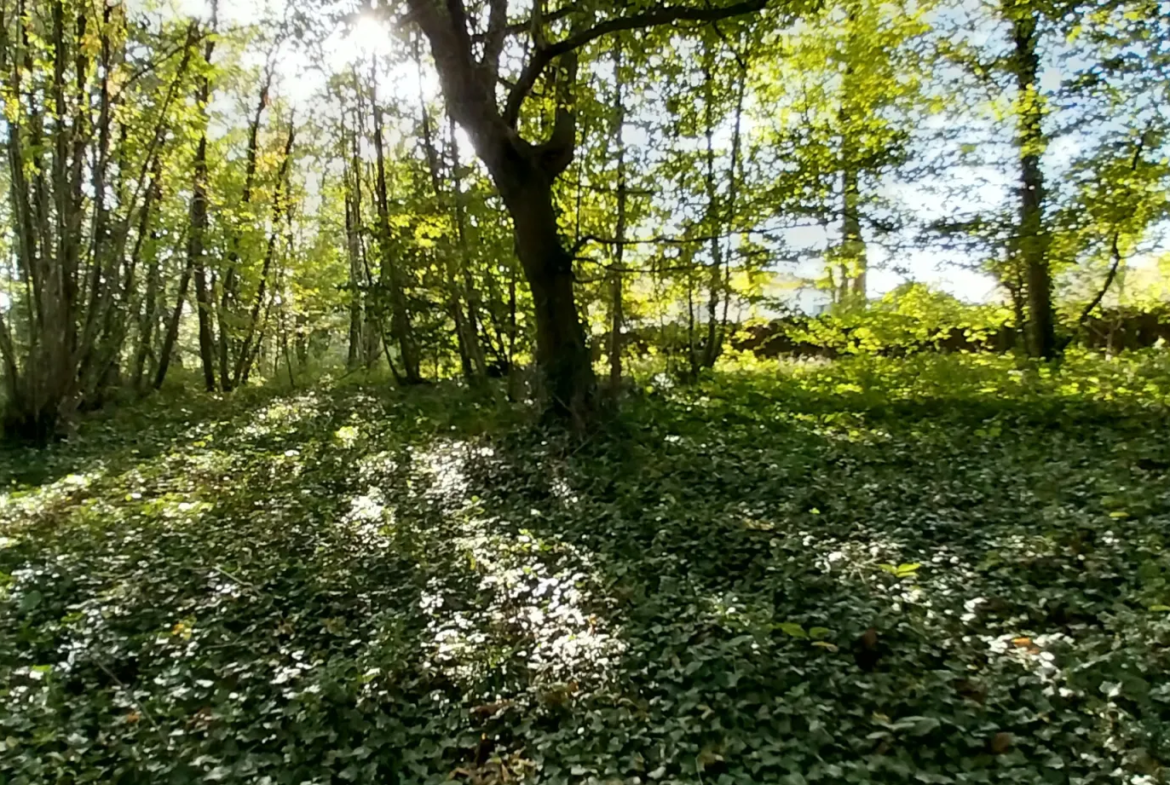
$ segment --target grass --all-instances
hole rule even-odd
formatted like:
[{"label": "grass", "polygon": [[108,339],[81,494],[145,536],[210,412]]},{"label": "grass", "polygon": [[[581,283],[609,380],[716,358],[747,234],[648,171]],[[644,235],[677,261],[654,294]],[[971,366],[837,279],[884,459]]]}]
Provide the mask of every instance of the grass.
[{"label": "grass", "polygon": [[0,459],[7,490],[0,502],[0,782],[7,783],[499,783],[529,780],[542,783],[1165,782],[1170,749],[1170,490],[1170,364],[1152,352],[1123,360],[1073,356],[1058,372],[1015,368],[1004,358],[921,357],[729,371],[694,388],[647,387],[627,402],[620,416],[583,443],[533,427],[527,411],[485,403],[456,388],[398,391],[352,385],[275,396],[256,391],[226,402],[202,398],[160,400],[89,422],[74,441],[43,452],[15,451]]}]

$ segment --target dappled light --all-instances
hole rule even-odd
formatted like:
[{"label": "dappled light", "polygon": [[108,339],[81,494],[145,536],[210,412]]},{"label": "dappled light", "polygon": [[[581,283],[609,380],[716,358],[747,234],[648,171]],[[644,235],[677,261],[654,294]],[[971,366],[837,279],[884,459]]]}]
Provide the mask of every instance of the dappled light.
[{"label": "dappled light", "polygon": [[[5,493],[1,561],[0,664],[5,682],[3,771],[55,778],[52,751],[93,770],[149,772],[196,781],[322,780],[503,781],[883,781],[1037,781],[1054,775],[1147,785],[1161,776],[1167,715],[1168,582],[1165,414],[1148,403],[1170,392],[1158,362],[1077,359],[1065,376],[1001,377],[1018,392],[991,396],[981,358],[939,358],[902,370],[871,358],[779,373],[739,373],[633,399],[620,420],[621,438],[506,426],[515,409],[484,410],[456,388],[399,393],[342,387],[225,404],[201,428],[177,427],[158,453],[126,464],[126,444],[146,448],[135,431],[101,430],[39,455],[48,462],[80,469]],[[430,400],[478,412],[469,428],[438,416]],[[858,395],[826,395],[843,381],[863,388]],[[922,381],[945,374],[955,381],[943,392]]]}]

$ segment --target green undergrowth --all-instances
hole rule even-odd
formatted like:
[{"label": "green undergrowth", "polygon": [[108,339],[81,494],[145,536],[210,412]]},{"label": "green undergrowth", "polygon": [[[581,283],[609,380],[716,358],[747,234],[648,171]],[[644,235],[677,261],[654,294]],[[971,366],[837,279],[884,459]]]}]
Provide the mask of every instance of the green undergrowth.
[{"label": "green undergrowth", "polygon": [[158,400],[93,419],[67,444],[3,454],[0,512],[0,782],[7,783],[653,783],[1160,783],[1170,762],[1170,421],[1170,363],[1150,352],[1120,360],[1076,355],[1057,369],[1018,368],[1006,357],[923,356],[729,371],[691,388],[649,383],[586,438],[537,429],[529,412],[444,386],[400,392],[355,384],[277,395],[255,391],[227,402],[200,398]]}]

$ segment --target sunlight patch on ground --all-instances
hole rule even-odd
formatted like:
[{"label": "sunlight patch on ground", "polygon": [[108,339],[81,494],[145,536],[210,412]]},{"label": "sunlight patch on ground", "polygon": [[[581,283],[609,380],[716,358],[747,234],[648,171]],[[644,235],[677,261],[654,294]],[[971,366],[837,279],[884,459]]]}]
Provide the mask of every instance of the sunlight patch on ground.
[{"label": "sunlight patch on ground", "polygon": [[566,544],[540,540],[526,533],[514,538],[492,533],[494,519],[467,518],[453,544],[465,551],[478,595],[487,598],[487,603],[471,610],[452,608],[440,585],[421,599],[421,605],[430,617],[429,630],[434,642],[433,664],[459,680],[474,680],[485,663],[484,649],[499,649],[499,657],[524,664],[535,683],[602,678],[624,648],[604,621],[590,612],[589,607],[598,605],[598,581],[588,571],[582,555]]},{"label": "sunlight patch on ground", "polygon": [[348,526],[359,541],[371,547],[388,548],[393,544],[389,534],[394,526],[395,518],[393,509],[389,506],[382,490],[371,485],[365,493],[354,497],[349,502],[349,509],[342,521]]},{"label": "sunlight patch on ground", "polygon": [[241,433],[248,437],[263,437],[277,432],[290,430],[305,420],[320,414],[322,403],[319,396],[314,392],[307,392],[296,396],[275,401],[257,412],[253,421],[242,429]]},{"label": "sunlight patch on ground", "polygon": [[[490,461],[495,454],[490,447],[444,440],[414,455],[415,466],[432,482],[425,495],[445,512],[454,527],[447,537],[453,547],[464,555],[469,575],[458,576],[458,586],[435,580],[419,604],[429,617],[428,632],[433,642],[431,665],[471,688],[494,667],[524,667],[533,686],[603,679],[624,647],[593,609],[602,607],[600,584],[586,554],[566,543],[545,539],[523,528],[517,535],[507,534],[506,521],[484,514],[477,499],[469,497],[468,461]],[[466,580],[474,582],[471,594],[483,600],[470,608],[459,607],[451,598],[468,595]],[[564,496],[571,497],[567,484],[562,483]]]},{"label": "sunlight patch on ground", "polygon": [[0,492],[0,521],[9,518],[16,520],[41,511],[55,503],[64,502],[74,495],[80,494],[105,477],[107,473],[103,467],[87,472],[67,475],[53,482],[42,485],[30,491],[10,491]]},{"label": "sunlight patch on ground", "polygon": [[429,498],[443,505],[457,507],[467,502],[469,482],[466,470],[469,461],[489,459],[494,455],[494,449],[485,445],[471,445],[463,441],[448,439],[438,439],[427,449],[414,452],[414,461],[429,482],[426,493]]}]

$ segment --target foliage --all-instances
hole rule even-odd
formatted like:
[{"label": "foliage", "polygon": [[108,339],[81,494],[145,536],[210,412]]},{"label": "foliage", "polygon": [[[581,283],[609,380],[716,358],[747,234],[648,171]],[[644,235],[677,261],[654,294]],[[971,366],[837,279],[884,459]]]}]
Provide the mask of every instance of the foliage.
[{"label": "foliage", "polygon": [[721,374],[690,388],[650,389],[584,444],[527,424],[530,412],[449,387],[398,391],[353,384],[276,396],[248,389],[227,400],[161,399],[90,420],[73,440],[44,450],[6,453],[0,529],[0,778],[7,782],[675,782],[1161,782],[1170,752],[1170,699],[1163,675],[1170,667],[1170,564],[1167,560],[1170,370],[1163,352],[1112,359],[1072,352],[1061,370],[1021,370],[997,355],[874,357]]},{"label": "foliage", "polygon": [[787,337],[794,342],[820,348],[833,355],[842,354],[877,353],[899,355],[915,351],[970,348],[1006,348],[991,341],[1012,326],[1010,310],[1003,306],[966,304],[951,296],[920,284],[906,284],[888,293],[865,309],[856,308],[797,323],[786,330]]}]

